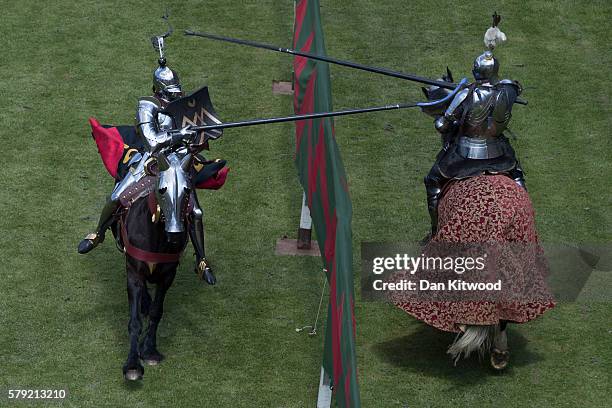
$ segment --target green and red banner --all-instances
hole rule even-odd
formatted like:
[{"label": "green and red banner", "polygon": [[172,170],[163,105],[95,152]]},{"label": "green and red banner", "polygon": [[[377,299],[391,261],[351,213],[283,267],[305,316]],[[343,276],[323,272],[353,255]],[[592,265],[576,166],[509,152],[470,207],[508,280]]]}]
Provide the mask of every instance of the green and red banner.
[{"label": "green and red banner", "polygon": [[[330,294],[323,363],[323,368],[331,376],[335,398],[340,408],[360,407],[360,397],[357,377],[354,304],[354,289],[352,267],[352,234],[351,227],[352,207],[344,168],[334,134],[333,118],[296,121],[296,163],[301,183],[305,191],[330,288]],[[327,63],[296,56],[294,60],[294,106],[296,114],[332,111],[331,85],[329,67]],[[325,47],[318,0],[296,0],[294,48],[301,51],[325,55]]]}]

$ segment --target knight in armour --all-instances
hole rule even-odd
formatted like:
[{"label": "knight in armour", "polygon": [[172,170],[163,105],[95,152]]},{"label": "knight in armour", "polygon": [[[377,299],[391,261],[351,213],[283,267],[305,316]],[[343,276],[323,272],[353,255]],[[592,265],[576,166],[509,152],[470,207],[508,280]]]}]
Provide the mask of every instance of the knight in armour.
[{"label": "knight in armour", "polygon": [[[121,196],[132,188],[150,173],[148,167],[151,163],[155,161],[163,150],[170,148],[178,153],[179,157],[181,152],[186,153],[187,149],[185,146],[196,138],[197,133],[191,130],[189,126],[180,129],[176,128],[172,117],[163,112],[167,105],[184,96],[178,74],[168,66],[164,53],[164,40],[172,31],[152,38],[154,47],[159,53],[158,66],[153,73],[153,95],[140,98],[137,105],[135,119],[136,132],[144,147],[141,151],[133,155],[128,164],[129,170],[123,178],[117,182],[102,211],[95,231],[87,235],[78,245],[78,252],[84,254],[89,252],[104,241],[107,229],[116,226],[117,213],[121,205]],[[198,202],[197,195],[192,187],[190,191],[192,206],[189,216],[189,235],[195,250],[196,258],[195,271],[201,279],[205,280],[210,284],[215,284],[215,278],[205,257],[203,224],[202,220],[203,212]],[[168,232],[178,232],[177,228],[173,231],[173,226],[169,224],[166,228]],[[167,224],[172,222],[168,219]]]},{"label": "knight in armour", "polygon": [[[506,35],[497,28],[501,16],[493,14],[493,27],[488,29],[485,35],[485,44],[488,49],[474,60],[472,72],[475,80],[456,92],[452,98],[443,98],[451,91],[436,87],[423,88],[424,92],[429,100],[445,100],[445,104],[439,104],[426,107],[422,110],[435,118],[434,123],[436,129],[441,135],[443,148],[436,157],[436,161],[424,180],[427,194],[428,209],[431,217],[431,237],[438,231],[438,206],[445,184],[453,179],[460,179],[486,174],[506,174],[525,189],[524,175],[514,150],[504,132],[508,130],[513,105],[522,91],[521,85],[516,81],[499,78],[499,61],[492,53],[496,45],[506,40]],[[442,79],[452,82],[452,74],[448,71]]]}]

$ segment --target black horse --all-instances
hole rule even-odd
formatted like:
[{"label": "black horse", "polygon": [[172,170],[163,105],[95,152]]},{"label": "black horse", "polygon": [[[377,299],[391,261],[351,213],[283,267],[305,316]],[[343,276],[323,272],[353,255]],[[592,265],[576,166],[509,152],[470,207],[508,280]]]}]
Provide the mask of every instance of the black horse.
[{"label": "black horse", "polygon": [[[143,377],[144,369],[140,361],[142,359],[147,365],[157,365],[164,359],[163,355],[158,351],[156,337],[158,325],[163,315],[164,300],[167,292],[174,280],[179,261],[158,263],[146,262],[135,258],[126,251],[127,287],[130,319],[128,324],[130,348],[127,359],[123,367],[124,377],[128,380],[137,380]],[[162,222],[153,222],[147,199],[141,198],[132,204],[120,221],[127,242],[123,242],[124,246],[132,246],[151,253],[166,254],[174,254],[178,257],[187,244],[188,236],[186,232],[167,234]],[[153,299],[149,293],[147,284],[155,284],[156,288]],[[142,338],[143,318],[148,318],[148,326]]]},{"label": "black horse", "polygon": [[[156,335],[158,326],[163,314],[163,307],[165,296],[175,277],[180,257],[186,246],[194,224],[201,221],[189,207],[197,204],[197,196],[192,186],[216,176],[217,172],[225,165],[224,161],[208,162],[196,176],[192,167],[192,153],[181,155],[173,153],[167,156],[159,155],[157,159],[159,164],[156,176],[156,191],[151,191],[147,196],[134,200],[120,216],[114,231],[126,256],[127,286],[130,315],[128,328],[129,332],[130,350],[122,371],[126,380],[141,380],[145,371],[140,359],[149,365],[158,365],[163,359],[163,355],[157,349]],[[211,270],[207,269],[202,279],[212,285],[216,282]],[[142,339],[143,317],[148,317],[148,326]],[[156,285],[153,299],[149,293],[147,284]]]}]

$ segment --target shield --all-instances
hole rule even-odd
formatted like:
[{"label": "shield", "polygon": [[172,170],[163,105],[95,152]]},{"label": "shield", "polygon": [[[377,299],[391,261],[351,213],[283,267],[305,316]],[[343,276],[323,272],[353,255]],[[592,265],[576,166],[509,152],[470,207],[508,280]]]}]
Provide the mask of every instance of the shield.
[{"label": "shield", "polygon": [[[211,102],[207,87],[203,87],[197,91],[187,96],[181,98],[170,103],[164,110],[165,113],[172,117],[176,128],[182,128],[189,125],[194,126],[222,124],[216,113]],[[219,129],[203,131],[199,136],[199,140],[194,144],[205,144],[207,139],[216,139],[220,137],[223,131]]]}]

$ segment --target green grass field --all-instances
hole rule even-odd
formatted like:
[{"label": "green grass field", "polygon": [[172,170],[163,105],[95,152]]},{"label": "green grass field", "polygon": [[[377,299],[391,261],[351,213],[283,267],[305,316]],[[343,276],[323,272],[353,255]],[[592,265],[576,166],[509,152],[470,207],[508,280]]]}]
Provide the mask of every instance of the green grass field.
[{"label": "green grass field", "polygon": [[[21,405],[6,398],[8,388],[63,388],[69,391],[63,407],[312,407],[316,398],[323,336],[310,337],[293,329],[312,323],[322,287],[321,260],[273,256],[276,238],[296,232],[302,195],[293,163],[294,130],[291,124],[230,130],[212,146],[211,158],[226,158],[233,170],[224,189],[200,192],[207,230],[207,249],[219,281],[216,287],[202,286],[193,274],[191,252],[184,259],[166,301],[166,313],[160,327],[159,347],[168,359],[159,367],[147,368],[141,384],[125,384],[120,371],[127,354],[127,303],[124,262],[110,239],[87,257],[76,253],[77,242],[93,227],[113,182],[102,166],[86,120],[91,115],[106,123],[130,124],[138,97],[148,94],[156,58],[148,38],[165,30],[159,19],[164,8],[161,2],[111,1],[2,2],[3,47],[0,113],[3,182],[0,203],[0,407]],[[524,166],[543,242],[610,243],[612,239],[610,140],[611,117],[609,25],[612,9],[608,1],[534,1],[466,2],[321,0],[328,55],[436,77],[449,65],[457,78],[470,73],[472,59],[483,50],[482,37],[494,8],[503,16],[502,27],[510,39],[497,53],[505,75],[523,82],[529,106],[515,108],[512,128],[520,137],[513,143]],[[609,303],[565,303],[530,324],[510,328],[511,368],[501,376],[473,358],[454,367],[444,351],[454,336],[428,328],[389,304],[361,302],[358,293],[356,307],[359,372],[363,407],[498,407],[609,406],[612,353],[612,315]],[[416,110],[337,119],[336,130],[353,198],[354,270],[358,277],[361,241],[416,241],[429,229],[422,181],[440,144],[430,119]],[[167,42],[169,64],[181,74],[186,90],[206,85],[223,120],[292,114],[292,97],[271,95],[271,80],[291,78],[291,58],[264,51],[184,37],[178,32]],[[293,2],[264,0],[247,2],[178,1],[169,8],[177,31],[190,28],[291,46]],[[332,66],[334,107],[360,107],[421,99],[417,84]]]}]

